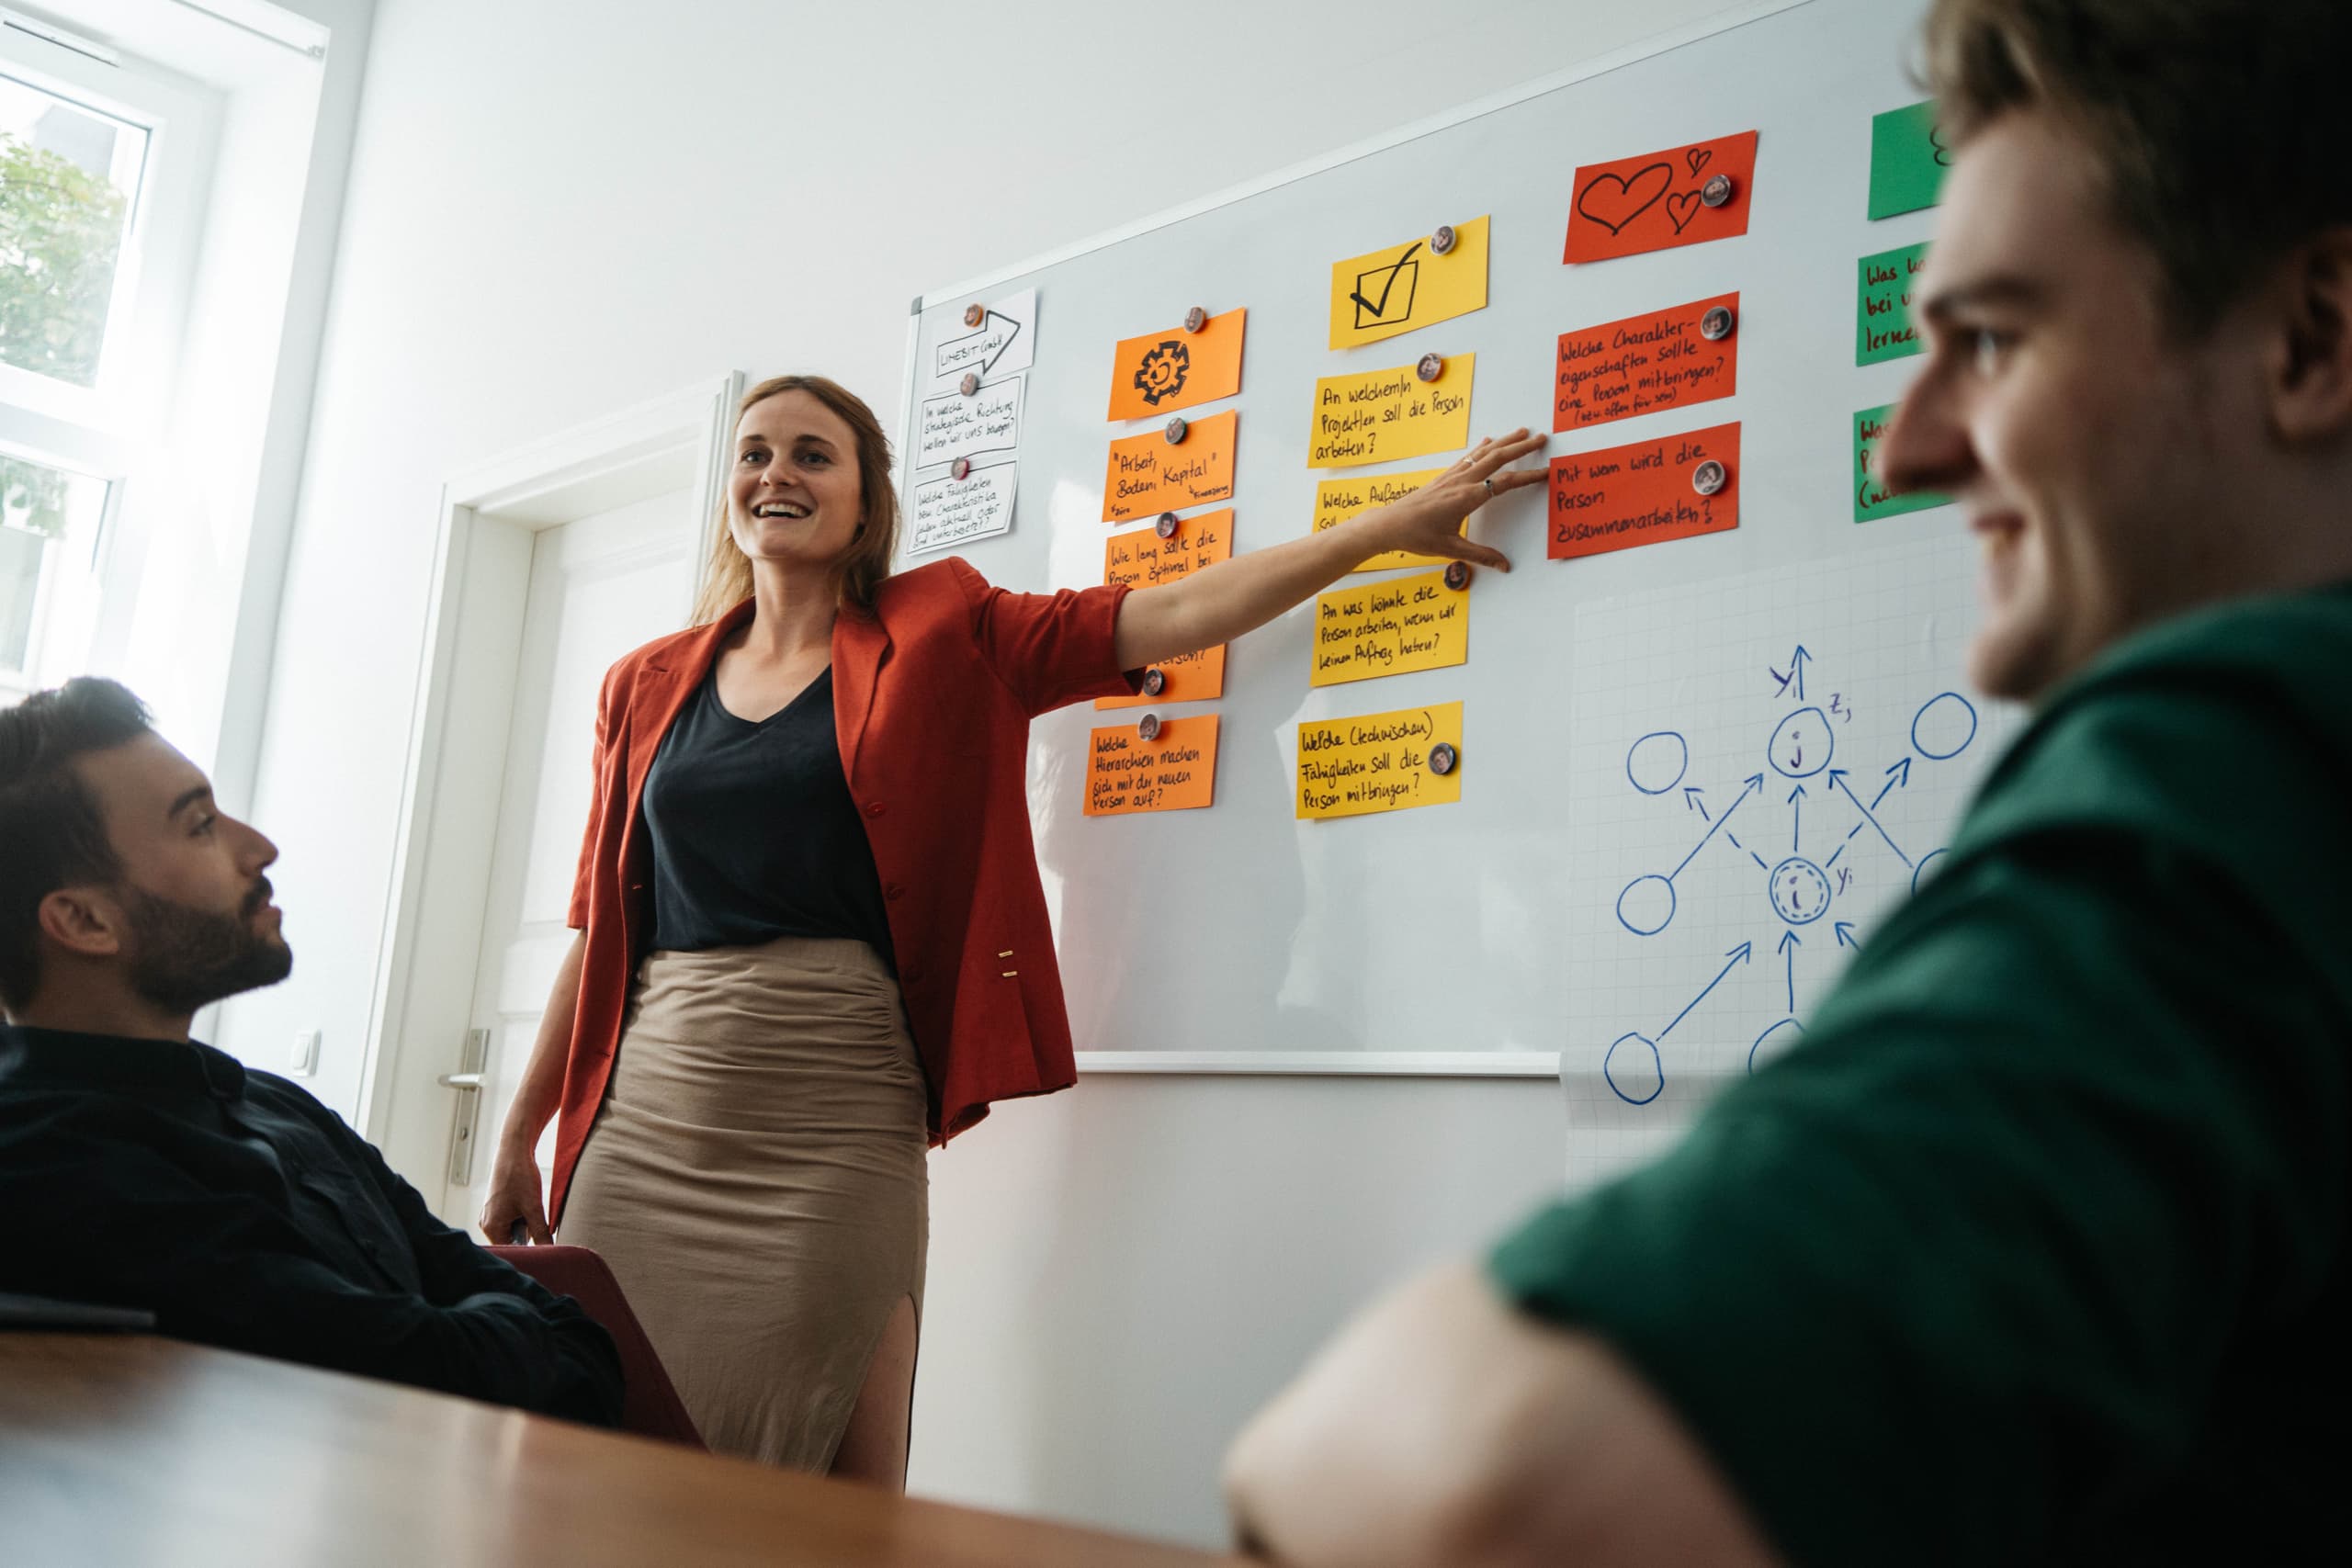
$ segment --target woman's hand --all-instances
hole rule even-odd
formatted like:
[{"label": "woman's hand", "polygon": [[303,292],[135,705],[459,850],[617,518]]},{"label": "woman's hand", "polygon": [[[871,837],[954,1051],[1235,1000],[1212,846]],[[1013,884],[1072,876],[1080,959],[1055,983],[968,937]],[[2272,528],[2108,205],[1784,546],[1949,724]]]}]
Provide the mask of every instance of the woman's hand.
[{"label": "woman's hand", "polygon": [[1500,551],[1467,539],[1460,530],[1464,520],[1489,500],[1511,491],[1544,482],[1548,468],[1506,469],[1506,466],[1542,448],[1548,438],[1521,428],[1501,438],[1485,440],[1443,474],[1405,498],[1361,516],[1353,523],[1368,537],[1381,541],[1366,556],[1394,549],[1444,558],[1457,558],[1509,571],[1510,562]]},{"label": "woman's hand", "polygon": [[487,1198],[479,1223],[484,1235],[493,1245],[512,1245],[515,1225],[521,1225],[529,1245],[551,1245],[553,1238],[545,1217],[542,1177],[531,1146],[503,1138],[494,1164]]}]

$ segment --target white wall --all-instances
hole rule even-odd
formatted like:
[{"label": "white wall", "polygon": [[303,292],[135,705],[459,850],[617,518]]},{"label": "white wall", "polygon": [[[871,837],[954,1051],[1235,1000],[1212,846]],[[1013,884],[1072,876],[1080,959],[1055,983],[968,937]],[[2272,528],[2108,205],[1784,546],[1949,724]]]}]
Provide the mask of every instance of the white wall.
[{"label": "white wall", "polygon": [[[256,777],[255,818],[286,852],[274,874],[299,961],[291,982],[229,1007],[221,1043],[272,1065],[299,1028],[322,1029],[322,1095],[351,1110],[383,914],[438,494],[443,477],[491,455],[726,369],[820,369],[894,408],[910,298],[1723,9],[1727,0],[1359,0],[1350,7],[1204,0],[1179,6],[1056,0],[1016,6],[707,0],[659,7],[616,0],[379,0]],[[1209,1541],[1220,1534],[1214,1465],[1233,1426],[1368,1292],[1428,1260],[1473,1247],[1554,1185],[1563,1168],[1557,1089],[1530,1082],[1089,1079],[1073,1094],[1012,1106],[933,1161],[934,1237],[912,1478],[918,1490]],[[966,199],[930,171],[967,162],[959,107],[989,107],[1002,187]]]}]

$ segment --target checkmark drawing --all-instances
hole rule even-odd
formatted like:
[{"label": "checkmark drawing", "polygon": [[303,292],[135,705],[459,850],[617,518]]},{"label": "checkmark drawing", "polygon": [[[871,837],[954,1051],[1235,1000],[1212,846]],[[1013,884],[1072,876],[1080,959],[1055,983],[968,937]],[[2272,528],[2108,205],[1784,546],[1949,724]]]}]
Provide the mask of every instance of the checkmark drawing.
[{"label": "checkmark drawing", "polygon": [[[1366,298],[1363,292],[1366,278],[1377,276],[1377,269],[1360,276],[1357,288],[1349,296],[1358,308],[1356,326],[1360,329],[1375,324],[1390,324],[1385,314],[1399,276],[1422,243],[1417,241],[1404,251],[1386,271],[1386,280],[1382,284],[1377,303]],[[1412,289],[1408,287],[1402,310],[1408,315],[1411,308]]]}]

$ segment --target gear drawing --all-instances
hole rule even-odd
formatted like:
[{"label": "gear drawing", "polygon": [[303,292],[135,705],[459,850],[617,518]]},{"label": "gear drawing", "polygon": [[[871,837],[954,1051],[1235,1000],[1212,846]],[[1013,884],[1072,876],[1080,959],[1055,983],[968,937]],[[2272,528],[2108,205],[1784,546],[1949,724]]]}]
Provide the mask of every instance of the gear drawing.
[{"label": "gear drawing", "polygon": [[1132,386],[1143,395],[1147,402],[1156,407],[1165,399],[1180,393],[1184,387],[1189,368],[1189,350],[1178,340],[1165,340],[1145,354],[1134,376]]}]

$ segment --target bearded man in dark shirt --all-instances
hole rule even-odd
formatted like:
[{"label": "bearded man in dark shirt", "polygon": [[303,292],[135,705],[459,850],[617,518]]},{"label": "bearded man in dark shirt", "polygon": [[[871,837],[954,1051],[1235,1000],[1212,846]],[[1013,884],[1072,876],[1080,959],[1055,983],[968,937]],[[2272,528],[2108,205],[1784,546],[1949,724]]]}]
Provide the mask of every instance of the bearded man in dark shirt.
[{"label": "bearded man in dark shirt", "polygon": [[611,1340],[570,1300],[548,1292],[438,1220],[373,1148],[300,1088],[188,1038],[193,1014],[208,1003],[285,978],[293,962],[265,873],[278,852],[262,834],[220,811],[204,773],[154,732],[140,701],[113,681],[83,678],[0,712],[0,1291],[144,1309],[171,1336],[608,1426],[619,1418],[623,1380]]}]

